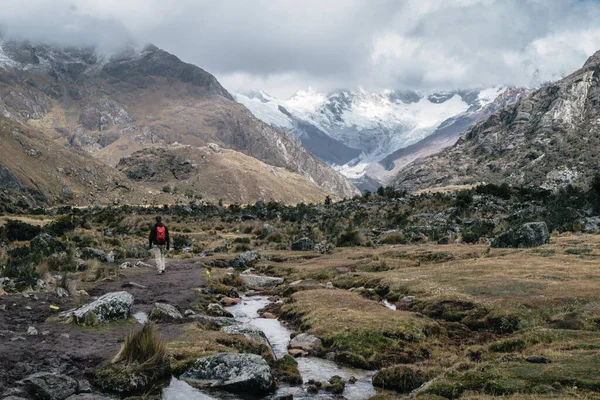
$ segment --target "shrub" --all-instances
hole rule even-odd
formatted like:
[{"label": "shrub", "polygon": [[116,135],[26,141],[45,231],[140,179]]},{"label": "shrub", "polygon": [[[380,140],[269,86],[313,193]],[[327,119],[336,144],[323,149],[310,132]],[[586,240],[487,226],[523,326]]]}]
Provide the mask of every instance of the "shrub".
[{"label": "shrub", "polygon": [[176,234],[173,238],[173,246],[175,250],[180,250],[184,248],[185,247],[190,247],[192,243],[190,239],[187,235],[180,235]]},{"label": "shrub", "polygon": [[282,243],[284,239],[282,234],[279,232],[273,232],[266,237],[266,241],[270,243]]},{"label": "shrub", "polygon": [[375,387],[395,390],[401,393],[408,393],[417,388],[430,379],[430,376],[421,370],[406,366],[396,366],[390,368],[384,369],[375,374],[372,380]]},{"label": "shrub", "polygon": [[343,247],[360,246],[362,243],[362,239],[360,233],[356,230],[348,230],[341,233],[338,239],[337,244],[338,247]]},{"label": "shrub", "polygon": [[402,244],[406,243],[406,240],[404,236],[401,232],[397,232],[385,236],[380,239],[381,244]]},{"label": "shrub", "polygon": [[245,252],[250,250],[252,248],[247,244],[237,244],[234,250],[236,252]]},{"label": "shrub", "polygon": [[77,226],[72,217],[63,217],[47,225],[43,229],[44,231],[52,236],[63,236],[67,233],[73,231]]},{"label": "shrub", "polygon": [[41,233],[42,229],[41,227],[23,222],[16,220],[8,220],[5,225],[6,238],[10,241],[25,241],[30,240]]},{"label": "shrub", "polygon": [[497,352],[519,352],[524,350],[526,346],[525,342],[521,339],[507,339],[509,340],[495,342],[489,345],[490,351]]}]

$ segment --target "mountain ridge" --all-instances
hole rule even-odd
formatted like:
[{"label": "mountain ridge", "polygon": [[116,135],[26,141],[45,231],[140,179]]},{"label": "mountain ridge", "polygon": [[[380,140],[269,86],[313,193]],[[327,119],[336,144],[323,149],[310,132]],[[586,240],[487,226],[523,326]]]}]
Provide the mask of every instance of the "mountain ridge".
[{"label": "mountain ridge", "polygon": [[242,105],[234,102],[232,97],[211,74],[151,45],[139,50],[132,49],[111,55],[99,56],[93,48],[58,48],[47,45],[1,41],[0,46],[0,113],[19,122],[28,124],[43,132],[55,142],[87,151],[115,167],[120,159],[148,146],[182,144],[200,147],[215,143],[222,147],[238,151],[274,166],[286,168],[299,174],[339,197],[350,197],[359,191],[341,175],[304,149],[300,143],[290,134],[259,121]]},{"label": "mountain ridge", "polygon": [[598,109],[600,102],[600,50],[590,57],[581,69],[556,82],[546,85],[514,104],[506,106],[487,119],[470,128],[455,145],[437,155],[431,156],[402,170],[393,181],[394,186],[410,190],[416,190],[451,185],[504,182],[516,186],[537,186],[549,189],[556,189],[569,184],[578,185],[588,185],[599,165],[597,154],[600,147],[600,113]]}]

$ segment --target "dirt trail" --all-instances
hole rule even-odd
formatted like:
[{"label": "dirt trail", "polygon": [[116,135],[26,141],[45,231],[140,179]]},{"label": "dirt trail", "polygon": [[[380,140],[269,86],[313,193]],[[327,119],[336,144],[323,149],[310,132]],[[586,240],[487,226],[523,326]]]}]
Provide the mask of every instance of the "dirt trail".
[{"label": "dirt trail", "polygon": [[[139,324],[132,321],[114,323],[96,328],[84,328],[48,321],[49,317],[56,316],[57,312],[50,309],[50,305],[55,305],[64,311],[78,306],[72,298],[60,298],[54,293],[38,292],[26,297],[22,294],[11,294],[0,297],[0,309],[5,305],[5,310],[0,310],[0,391],[11,386],[16,381],[36,372],[54,372],[66,374],[76,378],[82,377],[86,369],[93,368],[112,358],[119,349],[125,334]],[[192,289],[205,285],[204,268],[198,262],[202,260],[197,258],[184,260],[167,260],[167,274],[157,276],[155,268],[134,268],[125,271],[124,276],[114,277],[114,281],[84,283],[77,289],[85,289],[92,297],[99,296],[109,292],[125,290],[134,296],[133,312],[143,311],[148,313],[155,302],[166,302],[175,306],[182,311],[190,307],[197,297]],[[159,330],[165,339],[170,340],[178,336],[178,324],[160,323]],[[147,289],[122,287],[125,282],[133,282],[145,286]],[[27,330],[31,325],[39,331],[37,336],[27,336]],[[155,265],[150,259],[148,263]]]}]

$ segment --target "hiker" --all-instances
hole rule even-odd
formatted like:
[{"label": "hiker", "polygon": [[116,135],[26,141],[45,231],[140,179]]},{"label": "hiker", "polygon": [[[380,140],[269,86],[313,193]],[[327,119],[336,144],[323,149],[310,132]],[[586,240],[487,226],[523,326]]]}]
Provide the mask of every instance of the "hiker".
[{"label": "hiker", "polygon": [[165,254],[170,248],[170,238],[168,229],[162,222],[162,217],[157,215],[156,220],[156,224],[152,228],[150,232],[149,239],[149,247],[151,250],[153,245],[156,245],[155,252],[155,257],[157,270],[157,274],[163,274],[165,271]]}]

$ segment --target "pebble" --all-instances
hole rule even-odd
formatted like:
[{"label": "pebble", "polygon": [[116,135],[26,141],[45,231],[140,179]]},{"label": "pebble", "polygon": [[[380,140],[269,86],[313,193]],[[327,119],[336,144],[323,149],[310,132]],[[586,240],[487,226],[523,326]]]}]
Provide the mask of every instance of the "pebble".
[{"label": "pebble", "polygon": [[43,331],[40,333],[44,336],[46,336],[50,334],[50,331],[46,330],[44,331]]},{"label": "pebble", "polygon": [[27,331],[27,334],[30,336],[34,336],[38,335],[38,331],[35,327],[31,326],[30,326]]},{"label": "pebble", "polygon": [[29,306],[26,306],[25,309],[27,310],[31,310],[33,309]]},{"label": "pebble", "polygon": [[184,315],[187,316],[191,316],[196,314],[193,310],[189,309],[187,309],[184,311]]},{"label": "pebble", "polygon": [[525,359],[528,362],[532,363],[545,364],[552,363],[552,361],[548,359],[543,357],[534,356],[530,356]]},{"label": "pebble", "polygon": [[16,337],[11,338],[11,341],[24,340],[22,341],[27,340],[24,337],[20,336],[16,336]]},{"label": "pebble", "polygon": [[66,333],[62,333],[60,336],[64,338],[69,339],[70,337],[70,335]]},{"label": "pebble", "polygon": [[0,310],[5,311],[6,309],[6,304],[2,304],[1,306],[0,304]]}]

